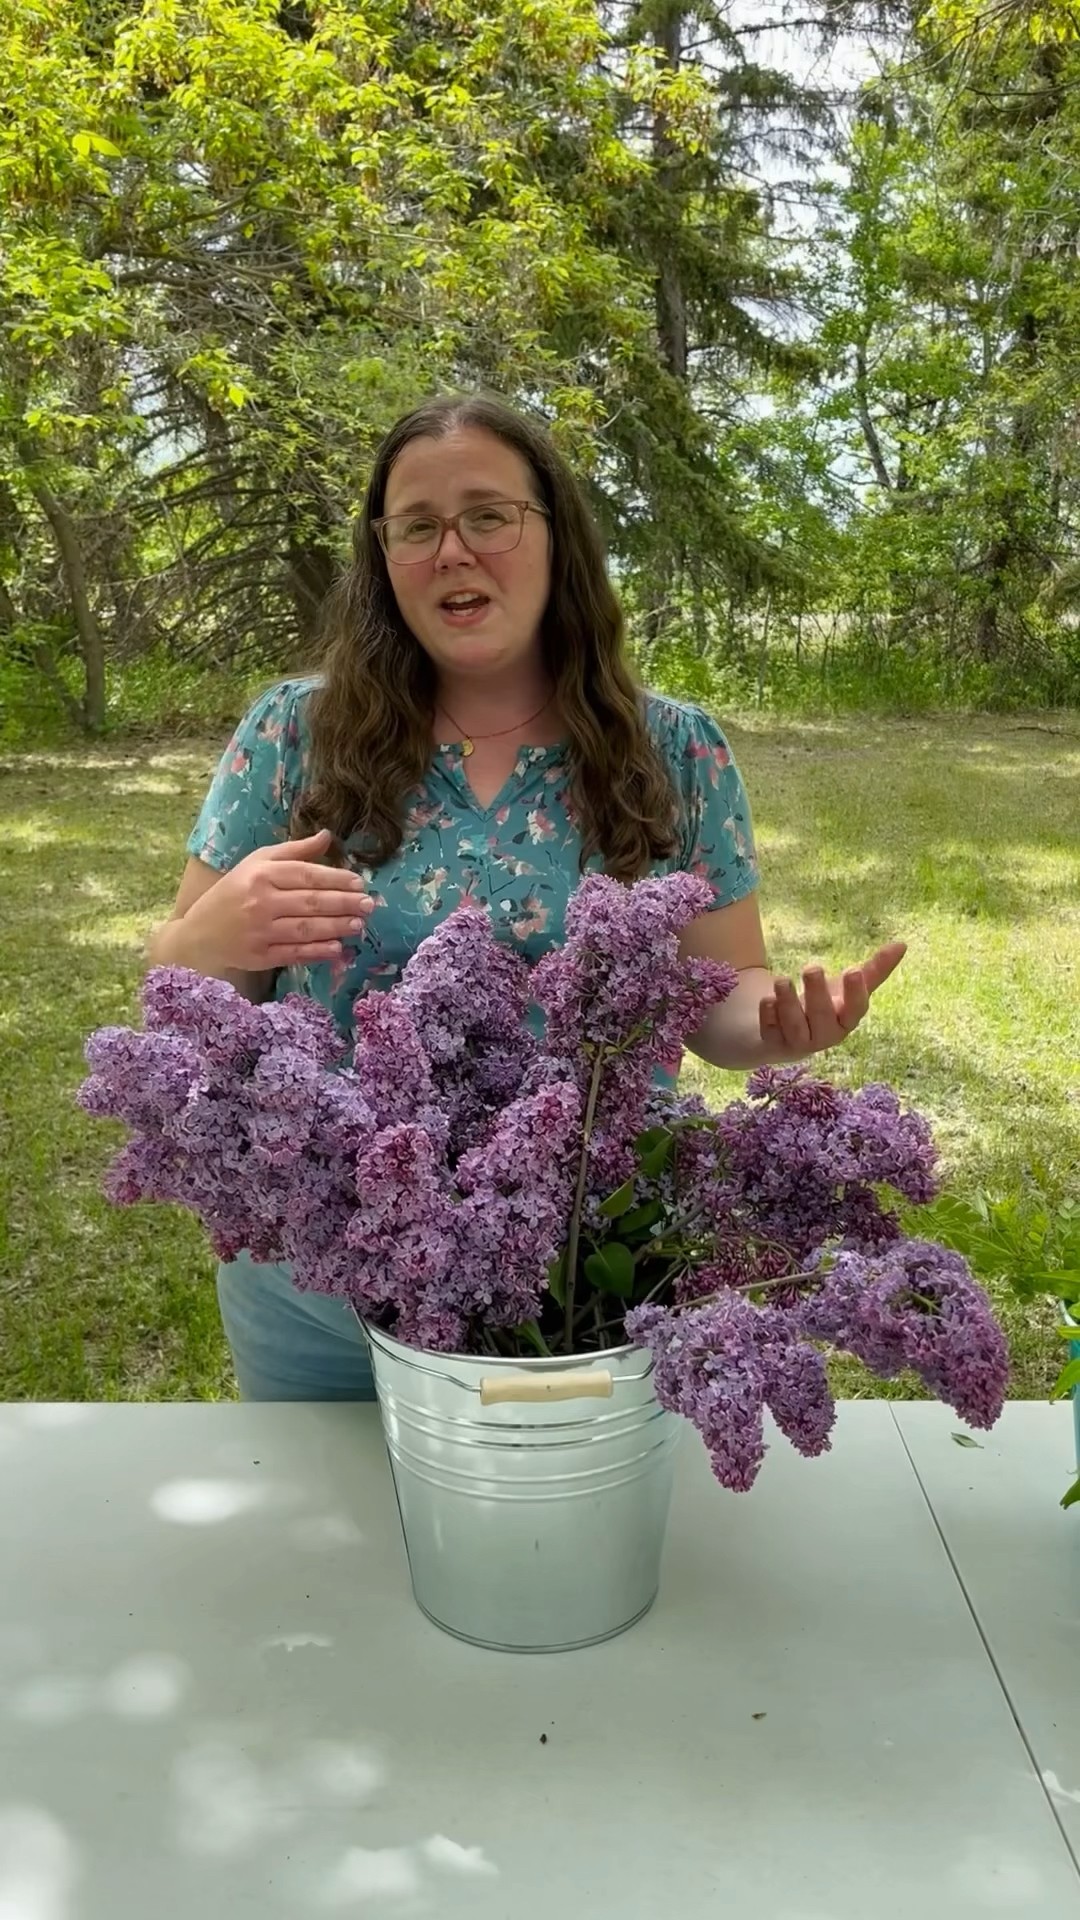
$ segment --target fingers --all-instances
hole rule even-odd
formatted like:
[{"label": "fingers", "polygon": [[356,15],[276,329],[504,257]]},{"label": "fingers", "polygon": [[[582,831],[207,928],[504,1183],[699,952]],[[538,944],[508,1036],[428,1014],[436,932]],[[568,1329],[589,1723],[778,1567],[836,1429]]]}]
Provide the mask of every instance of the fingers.
[{"label": "fingers", "polygon": [[265,966],[276,969],[300,965],[312,965],[341,959],[344,949],[338,940],[297,946],[284,944],[268,947]]},{"label": "fingers", "polygon": [[[302,888],[349,892],[350,896],[365,891],[365,883],[360,875],[350,870],[318,865],[299,859],[279,860],[271,868],[268,876],[275,889],[290,891]],[[277,849],[265,850],[277,853]]]},{"label": "fingers", "polygon": [[838,982],[829,980],[821,966],[805,967],[802,976],[804,995],[802,1000],[790,977],[775,976],[772,994],[764,997],[760,1004],[760,1027],[763,1038],[774,1046],[778,1040],[794,1059],[835,1046],[858,1026],[868,1012],[871,995],[901,962],[907,949],[905,941],[887,942],[863,967],[845,969]]},{"label": "fingers", "polygon": [[335,923],[325,931],[329,935],[338,931],[349,930],[353,921],[365,922],[375,905],[373,896],[354,890],[313,889],[305,892],[290,889],[274,890],[270,897],[271,918],[276,922],[285,921],[291,922],[320,920]]},{"label": "fingers", "polygon": [[[765,1039],[775,1041],[778,1037],[787,1053],[797,1059],[833,1046],[842,1038],[846,1030],[840,1019],[824,970],[818,966],[803,969],[804,998],[800,998],[792,980],[786,976],[775,976],[772,996],[765,997],[761,1006],[761,1028]],[[857,1017],[853,1014],[852,1025],[857,1024]]]},{"label": "fingers", "polygon": [[862,970],[870,993],[874,992],[893,972],[900,963],[907,950],[906,941],[893,941],[885,944],[866,962]]},{"label": "fingers", "polygon": [[266,966],[280,967],[341,959],[348,941],[357,942],[364,936],[367,914],[342,921],[320,918],[299,921],[279,920],[272,922],[267,942]]},{"label": "fingers", "polygon": [[288,950],[290,960],[278,959],[275,964],[284,965],[339,957],[343,940],[362,934],[376,901],[366,892],[360,875],[295,861],[279,863],[271,875],[269,945],[275,950]]},{"label": "fingers", "polygon": [[825,1029],[836,1024],[836,1012],[824,969],[816,965],[803,968],[806,1015],[811,1029]]},{"label": "fingers", "polygon": [[[347,941],[356,942],[363,937],[369,917],[376,905],[375,898],[360,891],[358,887],[346,892],[319,888],[303,893],[289,887],[273,894],[272,919],[268,929],[268,965],[277,967],[333,961],[341,958]],[[334,875],[338,881],[349,876]]]},{"label": "fingers", "polygon": [[362,939],[368,919],[378,902],[367,892],[364,878],[350,870],[317,864],[314,857],[326,851],[333,836],[325,829],[315,835],[260,850],[259,865],[248,908],[265,930],[265,966],[276,968],[340,961],[347,942]]},{"label": "fingers", "polygon": [[843,1032],[850,1032],[861,1022],[868,1010],[871,990],[864,969],[846,969],[842,976],[843,1003],[837,1013],[838,1022]]},{"label": "fingers", "polygon": [[805,1053],[810,1050],[811,1040],[810,1027],[797,993],[791,980],[783,975],[774,980],[775,1011],[777,1028],[785,1046],[795,1053]]},{"label": "fingers", "polygon": [[272,844],[261,850],[266,857],[274,861],[288,861],[311,857],[328,849],[333,837],[329,829],[324,828],[312,835],[300,840],[288,840],[283,842]]},{"label": "fingers", "polygon": [[336,945],[349,938],[357,938],[363,934],[371,908],[360,914],[353,912],[342,915],[315,914],[300,918],[284,917],[272,919],[267,934],[267,945],[297,947]]}]

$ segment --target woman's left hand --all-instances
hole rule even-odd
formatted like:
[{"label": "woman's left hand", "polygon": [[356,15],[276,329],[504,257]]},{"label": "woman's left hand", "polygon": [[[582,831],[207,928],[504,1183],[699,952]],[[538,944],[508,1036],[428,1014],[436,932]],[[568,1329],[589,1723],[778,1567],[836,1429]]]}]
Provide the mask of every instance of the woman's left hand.
[{"label": "woman's left hand", "polygon": [[773,993],[760,1002],[760,1031],[772,1059],[778,1062],[797,1061],[840,1044],[859,1025],[868,1010],[871,996],[896,969],[906,952],[906,942],[896,941],[885,944],[862,967],[846,969],[839,977],[827,978],[822,967],[808,967],[803,970],[804,993],[801,998],[790,978],[775,976]]}]

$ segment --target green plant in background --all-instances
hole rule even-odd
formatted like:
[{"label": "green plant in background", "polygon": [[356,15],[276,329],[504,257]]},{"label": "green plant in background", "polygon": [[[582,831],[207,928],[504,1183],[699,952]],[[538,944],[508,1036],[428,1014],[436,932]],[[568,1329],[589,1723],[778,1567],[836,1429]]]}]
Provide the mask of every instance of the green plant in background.
[{"label": "green plant in background", "polygon": [[[918,1213],[925,1234],[963,1255],[980,1281],[1006,1286],[1018,1301],[1028,1306],[1042,1298],[1062,1308],[1066,1321],[1055,1329],[1055,1336],[1069,1340],[1073,1350],[1051,1389],[1051,1400],[1077,1393],[1080,1388],[1080,1201],[1065,1196],[1062,1183],[1038,1162],[1029,1167],[1018,1189],[993,1199],[980,1188],[969,1200],[946,1194]],[[1080,1503],[1080,1474],[1062,1498],[1063,1508]]]}]

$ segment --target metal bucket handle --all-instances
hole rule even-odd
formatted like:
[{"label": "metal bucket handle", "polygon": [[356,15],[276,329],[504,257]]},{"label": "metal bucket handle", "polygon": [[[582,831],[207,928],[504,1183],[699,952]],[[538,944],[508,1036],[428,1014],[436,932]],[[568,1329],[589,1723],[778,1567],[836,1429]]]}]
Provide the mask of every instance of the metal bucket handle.
[{"label": "metal bucket handle", "polygon": [[483,1376],[478,1387],[467,1387],[469,1391],[478,1392],[481,1405],[540,1403],[572,1400],[582,1398],[612,1398],[616,1385],[640,1382],[653,1373],[652,1361],[638,1373],[613,1376],[609,1369],[555,1371],[544,1374],[511,1373],[504,1376]]},{"label": "metal bucket handle", "polygon": [[[642,1369],[634,1373],[612,1374],[608,1368],[554,1370],[544,1373],[512,1372],[504,1376],[482,1376],[478,1385],[441,1369],[424,1366],[417,1370],[479,1398],[482,1405],[554,1402],[579,1398],[611,1398],[616,1387],[639,1383],[653,1375],[655,1362],[651,1355]],[[418,1362],[404,1358],[403,1354],[397,1356],[397,1365],[417,1368]]]}]

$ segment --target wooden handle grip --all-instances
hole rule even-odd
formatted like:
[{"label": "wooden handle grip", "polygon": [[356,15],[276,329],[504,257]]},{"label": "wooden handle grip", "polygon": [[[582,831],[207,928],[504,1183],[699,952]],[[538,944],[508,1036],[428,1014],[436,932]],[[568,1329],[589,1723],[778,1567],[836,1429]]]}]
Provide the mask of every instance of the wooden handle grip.
[{"label": "wooden handle grip", "polygon": [[481,1379],[479,1392],[480,1404],[535,1403],[593,1397],[611,1397],[613,1393],[613,1379],[609,1370],[600,1369],[586,1372],[569,1370],[538,1375],[512,1374],[502,1377],[485,1377]]}]

